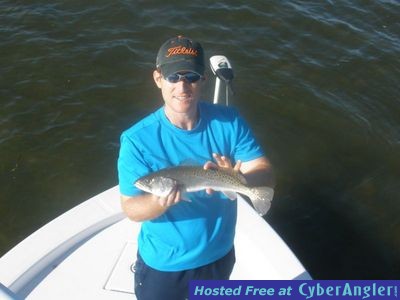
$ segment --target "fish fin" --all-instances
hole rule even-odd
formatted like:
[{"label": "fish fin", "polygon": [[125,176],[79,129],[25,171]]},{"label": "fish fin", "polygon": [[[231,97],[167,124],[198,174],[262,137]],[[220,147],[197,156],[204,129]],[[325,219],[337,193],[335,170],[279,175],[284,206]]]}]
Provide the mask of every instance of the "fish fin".
[{"label": "fish fin", "polygon": [[247,181],[245,177],[242,173],[236,172],[235,172],[237,177],[238,177],[242,184],[247,185]]},{"label": "fish fin", "polygon": [[223,194],[231,200],[233,201],[237,199],[237,194],[236,192],[228,191],[222,191]]},{"label": "fish fin", "polygon": [[273,199],[274,191],[272,188],[268,187],[255,187],[250,189],[250,193],[247,195],[250,199],[256,211],[262,216],[266,214],[270,208],[272,199]]},{"label": "fish fin", "polygon": [[192,202],[192,200],[188,197],[188,193],[182,193],[181,196],[181,200],[188,202]]}]

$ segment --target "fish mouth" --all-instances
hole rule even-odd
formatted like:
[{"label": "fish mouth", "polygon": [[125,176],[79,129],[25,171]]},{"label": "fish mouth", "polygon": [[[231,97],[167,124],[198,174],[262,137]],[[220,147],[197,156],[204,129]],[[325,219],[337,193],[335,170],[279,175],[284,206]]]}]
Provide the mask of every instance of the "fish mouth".
[{"label": "fish mouth", "polygon": [[147,193],[153,193],[151,189],[152,188],[150,188],[144,184],[140,183],[135,183],[134,185],[140,190]]},{"label": "fish mouth", "polygon": [[134,186],[142,190],[147,189],[147,188],[144,184],[139,181],[136,181],[134,184]]}]

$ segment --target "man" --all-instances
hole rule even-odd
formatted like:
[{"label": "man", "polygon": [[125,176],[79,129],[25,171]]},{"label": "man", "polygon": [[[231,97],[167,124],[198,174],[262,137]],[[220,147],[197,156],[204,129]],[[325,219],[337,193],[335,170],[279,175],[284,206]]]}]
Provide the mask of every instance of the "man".
[{"label": "man", "polygon": [[122,209],[132,221],[143,222],[138,239],[138,259],[135,266],[135,292],[138,299],[169,299],[173,300],[186,299],[188,295],[188,284],[190,279],[229,279],[235,260],[233,244],[236,220],[237,206],[236,201],[231,201],[224,195],[210,190],[187,194],[191,201],[183,201],[178,187],[174,188],[166,198],[144,193],[134,187],[133,183],[140,177],[160,169],[187,163],[202,165],[206,168],[226,168],[243,174],[250,185],[273,185],[271,166],[243,119],[231,108],[214,105],[199,101],[205,67],[203,50],[200,44],[186,37],[179,36],[166,41],[161,47],[157,56],[156,69],[153,73],[154,82],[161,91],[165,105],[139,122],[122,134],[120,154],[118,164]]}]

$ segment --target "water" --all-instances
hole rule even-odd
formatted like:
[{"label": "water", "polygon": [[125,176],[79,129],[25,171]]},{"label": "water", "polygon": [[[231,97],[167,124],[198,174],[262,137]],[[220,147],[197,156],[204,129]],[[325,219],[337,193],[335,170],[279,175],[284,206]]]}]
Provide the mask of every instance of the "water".
[{"label": "water", "polygon": [[[120,132],[156,108],[162,100],[151,78],[158,46],[166,39],[177,34],[187,35],[202,42],[207,55],[224,54],[230,59],[235,70],[235,94],[231,101],[247,119],[276,169],[278,183],[274,205],[266,218],[293,250],[313,276],[320,279],[394,279],[400,276],[400,181],[400,99],[400,1],[253,1],[246,3],[239,1],[194,1],[189,4],[183,1],[92,1],[86,4],[79,1],[0,1],[0,90],[1,100],[0,123],[0,256],[32,232],[69,208],[117,183],[116,168]],[[213,84],[212,80],[206,84],[204,98],[212,98]]]}]

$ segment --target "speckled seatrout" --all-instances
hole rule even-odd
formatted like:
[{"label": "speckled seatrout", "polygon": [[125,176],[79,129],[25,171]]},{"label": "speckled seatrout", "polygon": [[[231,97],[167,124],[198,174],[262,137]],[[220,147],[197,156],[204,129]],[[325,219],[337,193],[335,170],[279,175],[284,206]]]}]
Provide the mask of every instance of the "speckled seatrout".
[{"label": "speckled seatrout", "polygon": [[194,192],[210,188],[216,191],[221,191],[230,196],[234,193],[238,193],[249,197],[256,211],[261,215],[265,215],[270,207],[274,192],[273,188],[265,187],[251,187],[246,184],[244,177],[236,173],[222,170],[209,169],[205,170],[200,166],[180,166],[163,169],[139,178],[135,183],[136,187],[146,192],[154,194],[161,197],[167,196],[176,184],[182,192]]}]

